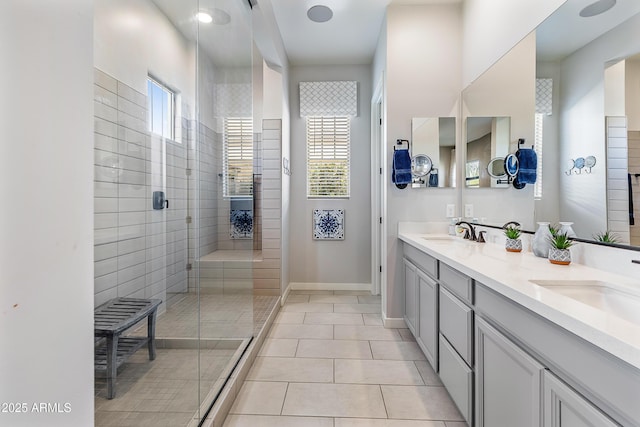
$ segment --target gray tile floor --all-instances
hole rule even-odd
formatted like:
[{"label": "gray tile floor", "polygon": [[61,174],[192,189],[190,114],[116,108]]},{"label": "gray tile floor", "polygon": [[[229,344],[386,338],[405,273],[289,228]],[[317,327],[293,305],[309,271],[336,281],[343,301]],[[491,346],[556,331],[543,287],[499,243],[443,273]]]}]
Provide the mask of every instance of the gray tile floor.
[{"label": "gray tile floor", "polygon": [[[158,348],[156,359],[149,362],[146,347],[142,348],[119,369],[116,386],[116,397],[110,400],[106,399],[106,381],[98,377],[95,381],[95,427],[133,427],[154,426],[181,427],[187,425],[198,409],[200,401],[204,399],[211,390],[221,386],[239,345],[255,331],[263,326],[269,313],[277,301],[277,297],[209,294],[200,295],[186,294],[157,318],[156,337],[160,345],[164,340],[179,348]],[[198,322],[201,318],[199,332],[201,337],[207,340],[207,347],[199,351],[194,347],[198,333]],[[143,324],[132,333],[146,336],[146,326]]]},{"label": "gray tile floor", "polygon": [[225,427],[419,427],[466,427],[462,417],[407,329],[384,329],[380,316],[380,298],[372,296],[367,292],[327,291],[293,291],[278,316],[226,419]]}]

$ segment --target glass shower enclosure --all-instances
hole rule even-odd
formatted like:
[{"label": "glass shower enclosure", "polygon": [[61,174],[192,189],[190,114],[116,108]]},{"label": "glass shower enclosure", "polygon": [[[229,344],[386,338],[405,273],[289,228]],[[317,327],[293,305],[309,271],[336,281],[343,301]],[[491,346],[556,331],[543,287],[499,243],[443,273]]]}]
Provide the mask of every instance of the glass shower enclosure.
[{"label": "glass shower enclosure", "polygon": [[[139,426],[148,423],[177,426],[198,425],[212,405],[254,335],[253,261],[261,246],[256,225],[255,192],[260,187],[254,176],[260,162],[253,128],[252,39],[249,3],[237,0],[96,0],[94,9],[95,213],[95,307],[120,298],[161,301],[155,323],[156,358],[152,361],[144,348],[119,361],[113,399],[108,396],[104,373],[96,369],[95,390],[95,425]],[[147,319],[123,332],[123,336],[147,336]],[[105,343],[96,338],[96,349]]]}]

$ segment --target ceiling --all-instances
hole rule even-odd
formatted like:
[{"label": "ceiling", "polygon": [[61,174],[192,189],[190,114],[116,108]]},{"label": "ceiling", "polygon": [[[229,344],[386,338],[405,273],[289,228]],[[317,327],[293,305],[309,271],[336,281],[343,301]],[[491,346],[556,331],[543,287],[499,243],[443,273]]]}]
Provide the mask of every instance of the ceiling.
[{"label": "ceiling", "polygon": [[[387,7],[390,3],[401,4],[457,3],[463,0],[271,0],[274,14],[280,31],[290,64],[295,65],[328,65],[371,64],[374,55]],[[307,19],[307,10],[314,5],[324,5],[333,9],[333,19],[324,23],[317,23]]]},{"label": "ceiling", "polygon": [[[465,0],[270,0],[277,26],[280,32],[290,65],[326,65],[371,64],[387,8],[391,4],[428,4],[459,3]],[[188,39],[194,40],[198,37],[202,48],[215,62],[227,66],[246,66],[251,64],[251,31],[248,25],[248,8],[246,2],[237,0],[152,0]],[[565,57],[635,14],[640,13],[640,0],[617,0],[617,4],[610,10],[595,17],[583,18],[578,15],[581,9],[597,0],[568,0],[560,8],[538,27],[537,36],[538,58],[544,60],[557,60]],[[194,14],[199,5],[199,10],[221,9],[230,15],[231,20],[227,25],[204,24],[195,25]],[[333,19],[324,23],[317,23],[307,19],[307,9],[318,4],[326,5],[333,10]]]},{"label": "ceiling", "polygon": [[[248,4],[244,1],[232,0],[152,0],[155,5],[162,11],[173,24],[187,39],[192,41],[199,40],[199,45],[215,63],[229,67],[251,66],[252,42],[248,16],[249,12]],[[213,23],[206,24],[200,23],[195,19],[195,14],[199,11],[206,12],[215,16],[216,9],[228,14],[229,22],[223,25],[217,25]]]},{"label": "ceiling", "polygon": [[640,12],[640,0],[618,0],[613,8],[602,14],[587,18],[580,17],[579,12],[585,7],[595,2],[595,0],[568,0],[563,5],[538,27],[536,34],[537,50],[537,58],[541,60],[552,61],[564,58],[631,17]]}]

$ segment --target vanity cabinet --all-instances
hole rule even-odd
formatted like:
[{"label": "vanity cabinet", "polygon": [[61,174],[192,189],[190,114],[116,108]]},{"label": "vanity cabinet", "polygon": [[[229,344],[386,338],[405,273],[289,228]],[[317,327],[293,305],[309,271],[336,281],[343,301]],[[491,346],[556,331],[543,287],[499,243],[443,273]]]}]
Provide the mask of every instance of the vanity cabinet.
[{"label": "vanity cabinet", "polygon": [[418,281],[417,270],[416,266],[406,259],[404,259],[404,268],[405,304],[404,317],[405,323],[415,337],[418,333],[417,325],[418,323]]},{"label": "vanity cabinet", "polygon": [[496,287],[484,285],[472,270],[461,268],[465,274],[448,264],[448,258],[439,259],[405,243],[405,290],[406,320],[427,358],[436,371],[469,427],[640,427],[640,369],[625,362],[514,300]]},{"label": "vanity cabinet", "polygon": [[474,351],[473,310],[471,305],[473,301],[473,279],[441,262],[440,267],[439,314],[439,350],[440,368],[439,373],[441,380],[469,426],[473,426],[473,385],[474,381],[473,356]]},{"label": "vanity cabinet", "polygon": [[476,373],[477,377],[476,398],[477,405],[476,418],[478,427],[506,427],[510,426],[527,427],[539,427],[541,403],[540,392],[544,367],[480,317],[476,317]]},{"label": "vanity cabinet", "polygon": [[[517,402],[530,401],[530,411],[535,414],[544,413],[541,425],[545,427],[604,426],[640,427],[640,370],[616,358],[590,343],[492,290],[478,283],[475,288],[476,302],[475,306],[478,337],[476,341],[477,399],[477,413],[481,418],[484,410],[484,426],[491,427],[505,425],[534,425],[530,424],[493,424],[489,415],[494,408],[500,408],[500,416],[507,416]],[[496,342],[500,342],[514,354],[511,369],[505,359],[502,363],[491,364],[487,362],[497,350],[491,350],[497,346]],[[531,371],[530,388],[514,388],[514,380],[504,382],[517,373],[501,374],[501,372],[517,371],[518,365],[521,370],[519,384],[526,384],[527,372]],[[501,401],[495,404],[489,397],[495,378],[501,378],[499,385],[507,390],[507,397],[494,394]],[[541,365],[544,369],[543,378],[536,387],[535,372]],[[535,396],[543,396],[544,400],[538,403]],[[515,354],[521,355],[516,367]],[[494,365],[499,371],[488,369]]]},{"label": "vanity cabinet", "polygon": [[436,372],[438,371],[438,283],[433,279],[418,269],[417,271],[418,289],[418,309],[419,313],[418,332],[415,337],[418,344],[424,353],[428,361]]},{"label": "vanity cabinet", "polygon": [[403,261],[405,293],[404,298],[405,309],[404,318],[406,325],[410,329],[428,361],[436,372],[438,371],[438,273],[438,260],[408,245],[404,245],[403,249],[404,257]]},{"label": "vanity cabinet", "polygon": [[543,378],[544,388],[543,395],[544,402],[543,427],[614,427],[619,426],[601,412],[579,394],[549,371],[545,371]]}]

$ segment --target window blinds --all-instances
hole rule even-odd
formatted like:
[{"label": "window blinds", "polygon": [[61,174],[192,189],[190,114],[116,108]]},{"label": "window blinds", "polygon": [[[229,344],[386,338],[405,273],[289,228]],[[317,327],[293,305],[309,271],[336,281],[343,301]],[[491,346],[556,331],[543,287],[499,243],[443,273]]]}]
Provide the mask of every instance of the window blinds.
[{"label": "window blinds", "polygon": [[350,141],[350,119],[346,116],[313,116],[307,118],[307,197],[349,197]]},{"label": "window blinds", "polygon": [[236,197],[251,196],[253,188],[253,131],[251,118],[224,118],[224,155],[223,168],[224,172],[223,187],[224,197]]}]

